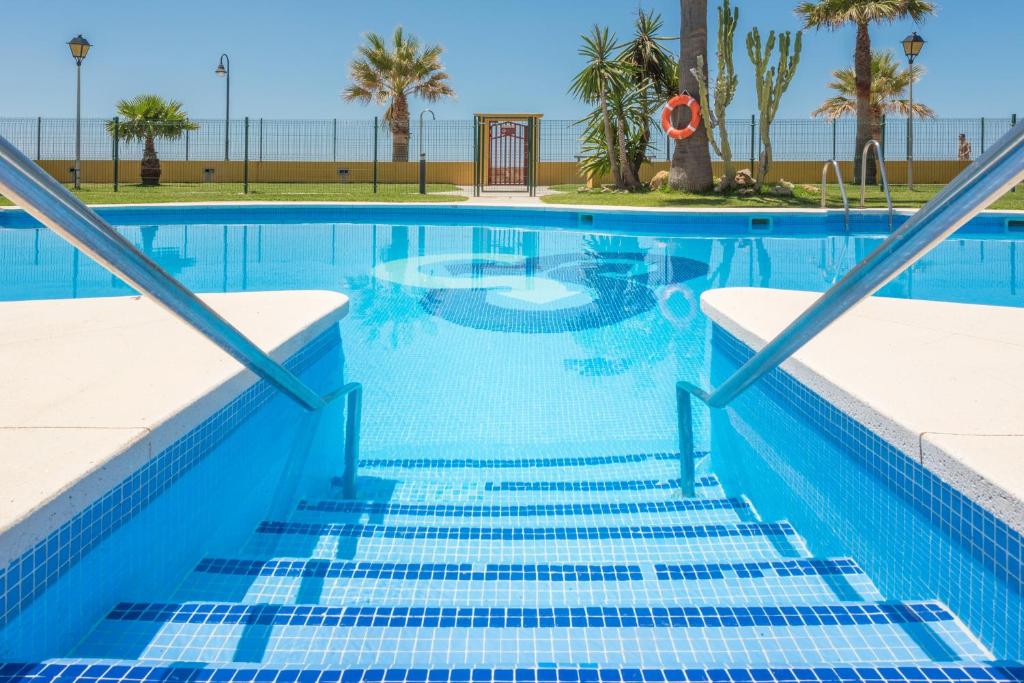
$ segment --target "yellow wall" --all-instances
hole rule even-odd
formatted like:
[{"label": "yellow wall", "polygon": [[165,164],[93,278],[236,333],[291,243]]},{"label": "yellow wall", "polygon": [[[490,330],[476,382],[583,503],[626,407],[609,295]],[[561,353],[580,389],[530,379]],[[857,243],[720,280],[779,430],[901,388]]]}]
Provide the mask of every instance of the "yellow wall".
[{"label": "yellow wall", "polygon": [[[341,183],[337,169],[344,168],[349,170],[346,183],[371,183],[373,175],[373,162],[344,162],[249,161],[249,182],[254,183]],[[214,182],[240,183],[243,179],[243,161],[163,161],[161,181],[168,183],[204,183],[204,169],[214,168]],[[822,161],[777,161],[773,165],[768,179],[773,182],[781,178],[795,183],[820,184]],[[970,162],[952,161],[917,161],[914,165],[914,180],[921,184],[947,183]],[[575,162],[539,162],[537,174],[538,185],[587,184]],[[429,183],[473,184],[473,162],[428,162],[427,179]],[[377,179],[382,183],[418,183],[418,162],[379,162]],[[111,161],[82,161],[82,181],[86,183],[113,183],[113,166]],[[71,182],[72,160],[44,160],[38,163],[49,173],[63,182]],[[120,181],[126,184],[138,184],[140,163],[136,161],[119,161]],[[906,163],[897,161],[888,164],[890,181],[895,184],[906,184]],[[641,179],[648,182],[656,172],[668,169],[668,162],[646,163],[641,170]],[[853,182],[853,162],[840,162],[846,182]],[[715,162],[712,167],[716,175],[722,172],[721,163]],[[737,164],[737,169],[747,168],[747,164]]]}]

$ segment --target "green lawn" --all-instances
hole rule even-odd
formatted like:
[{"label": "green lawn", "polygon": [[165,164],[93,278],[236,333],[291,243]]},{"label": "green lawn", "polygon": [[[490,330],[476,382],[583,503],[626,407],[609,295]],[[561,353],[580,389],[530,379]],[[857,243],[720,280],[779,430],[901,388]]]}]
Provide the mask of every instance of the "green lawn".
[{"label": "green lawn", "polygon": [[[728,197],[713,194],[702,195],[670,191],[658,191],[628,194],[592,192],[579,192],[577,185],[554,186],[558,193],[541,197],[542,201],[552,204],[575,204],[599,206],[662,207],[678,207],[778,208],[815,208],[820,206],[820,194],[818,188],[804,185],[795,187],[796,197],[784,198],[765,195],[748,198]],[[942,185],[918,185],[913,192],[905,186],[892,186],[893,203],[900,208],[919,208],[941,189]],[[991,208],[1011,210],[1024,210],[1024,186],[1018,192],[1008,193]],[[873,208],[886,208],[884,193],[878,188],[868,188],[866,206]],[[836,209],[842,206],[839,188],[833,184],[829,189],[829,206]],[[859,206],[859,189],[847,188],[852,209]]]},{"label": "green lawn", "polygon": [[[242,184],[221,184],[209,183],[205,184],[164,184],[154,187],[145,187],[138,185],[122,185],[116,193],[109,184],[95,185],[84,184],[81,190],[74,192],[87,204],[155,203],[180,202],[241,201],[341,201],[364,202],[440,202],[465,200],[462,195],[446,194],[459,190],[454,184],[432,184],[427,186],[428,195],[418,195],[418,186],[414,184],[380,184],[378,193],[373,192],[372,183],[333,184],[251,184],[248,194],[243,193]],[[10,205],[10,201],[0,195],[0,204]]]}]

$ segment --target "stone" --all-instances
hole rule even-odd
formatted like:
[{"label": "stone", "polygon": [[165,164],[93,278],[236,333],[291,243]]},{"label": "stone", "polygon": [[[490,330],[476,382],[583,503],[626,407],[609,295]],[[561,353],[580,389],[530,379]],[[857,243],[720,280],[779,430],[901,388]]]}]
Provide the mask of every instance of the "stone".
[{"label": "stone", "polygon": [[770,194],[779,197],[794,197],[794,184],[783,179],[770,190]]},{"label": "stone", "polygon": [[748,169],[741,169],[736,175],[734,179],[735,185],[740,188],[755,187],[756,182],[752,175],[751,171]]},{"label": "stone", "polygon": [[722,174],[717,180],[713,191],[720,194],[725,192],[726,188],[726,176]]},{"label": "stone", "polygon": [[661,189],[667,185],[669,177],[669,173],[667,170],[663,170],[654,175],[649,184],[652,191]]},{"label": "stone", "polygon": [[752,197],[756,194],[756,190],[752,187],[744,187],[737,190],[736,195],[739,197]]}]

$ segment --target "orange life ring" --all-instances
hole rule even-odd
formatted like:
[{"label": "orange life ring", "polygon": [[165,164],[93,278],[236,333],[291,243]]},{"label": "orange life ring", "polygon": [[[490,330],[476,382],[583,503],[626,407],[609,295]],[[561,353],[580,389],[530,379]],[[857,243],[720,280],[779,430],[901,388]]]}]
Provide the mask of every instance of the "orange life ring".
[{"label": "orange life ring", "polygon": [[[670,99],[663,109],[661,120],[662,127],[669,137],[679,140],[688,138],[694,134],[700,125],[700,106],[696,99],[684,92]],[[672,126],[671,117],[673,110],[679,106],[688,106],[691,112],[691,118],[687,127],[683,129],[677,129]]]}]

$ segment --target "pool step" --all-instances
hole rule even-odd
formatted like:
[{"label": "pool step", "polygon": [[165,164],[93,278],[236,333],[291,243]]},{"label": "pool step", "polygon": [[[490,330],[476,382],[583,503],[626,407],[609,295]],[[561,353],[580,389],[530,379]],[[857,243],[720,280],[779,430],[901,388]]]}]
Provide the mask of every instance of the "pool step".
[{"label": "pool step", "polygon": [[[551,502],[554,496],[559,502],[617,502],[647,500],[676,500],[682,498],[677,469],[665,476],[642,479],[634,478],[612,480],[584,479],[570,477],[564,480],[553,478],[546,472],[534,473],[538,478],[499,476],[494,479],[484,479],[467,481],[433,480],[394,481],[372,477],[360,477],[357,484],[358,496],[360,500],[412,503],[431,501],[436,503],[521,504],[541,504]],[[726,497],[718,479],[712,475],[696,479],[695,498],[719,498]],[[339,497],[343,478],[335,477],[331,480],[332,498]]]},{"label": "pool step", "polygon": [[883,597],[864,572],[850,559],[802,559],[759,562],[700,564],[513,564],[377,563],[295,559],[252,560],[208,558],[203,560],[175,593],[177,600],[291,604],[313,603],[328,606],[395,604],[422,607],[514,606],[533,607],[573,607],[610,604],[653,606],[672,604],[732,605],[755,604],[820,604],[844,601],[879,601]]},{"label": "pool step", "polygon": [[416,525],[283,521],[263,521],[244,549],[245,557],[264,558],[276,556],[404,562],[496,563],[709,562],[769,560],[810,556],[803,540],[788,522],[762,522],[682,525],[501,527]]},{"label": "pool step", "polygon": [[49,662],[0,664],[0,683],[87,683],[123,681],[182,682],[231,681],[237,683],[272,681],[308,683],[495,683],[709,683],[789,682],[794,683],[848,682],[939,683],[1018,683],[1024,680],[1024,665],[930,665],[926,667],[896,664],[869,666],[834,663],[828,666],[800,667],[656,668],[599,668],[595,666],[449,669],[419,668],[361,669],[357,668],[333,669],[301,668],[281,669],[247,666],[205,667],[181,663],[170,666],[145,666],[131,660],[86,664],[76,661],[53,660]]},{"label": "pool step", "polygon": [[809,665],[841,661],[853,664],[964,662],[983,661],[992,657],[944,605],[933,602],[858,603],[793,606],[751,606],[520,608],[327,607],[319,605],[208,603],[120,603],[78,648],[77,655],[98,658],[134,656],[143,662],[202,661],[217,665],[243,661],[266,666],[293,666],[315,662],[324,666],[373,667],[488,666],[533,666],[542,661],[562,665],[592,663],[602,666],[659,667],[670,661],[677,666],[760,665]]},{"label": "pool step", "polygon": [[562,502],[507,504],[378,502],[354,500],[302,500],[292,521],[317,522],[373,522],[386,525],[423,524],[453,524],[494,528],[510,526],[529,527],[560,526],[577,526],[587,520],[598,520],[603,525],[613,526],[675,524],[715,524],[758,521],[758,516],[746,498],[677,498],[673,500],[602,502]]}]

